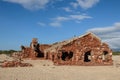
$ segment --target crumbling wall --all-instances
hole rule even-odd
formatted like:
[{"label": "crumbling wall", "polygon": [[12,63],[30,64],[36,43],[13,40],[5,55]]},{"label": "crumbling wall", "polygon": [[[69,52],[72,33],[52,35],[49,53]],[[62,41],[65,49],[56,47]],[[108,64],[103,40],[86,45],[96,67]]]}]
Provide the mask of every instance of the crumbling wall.
[{"label": "crumbling wall", "polygon": [[[89,64],[95,65],[99,65],[112,64],[112,52],[108,45],[104,43],[102,43],[100,39],[95,36],[94,36],[90,34],[88,35],[86,35],[80,38],[76,39],[71,42],[67,44],[62,46],[62,48],[61,48],[57,50],[56,49],[56,54],[50,53],[48,54],[53,54],[55,56],[54,59],[53,59],[56,64],[71,65],[85,65],[86,63],[88,64],[87,62],[89,62]],[[71,59],[69,56],[71,52],[73,55],[72,54]],[[103,59],[103,55],[104,57],[106,59]],[[104,52],[106,51],[107,53]]]},{"label": "crumbling wall", "polygon": [[39,45],[41,44],[39,44],[37,38],[33,38],[31,44],[30,42],[30,47],[21,46],[22,56],[24,58],[29,58],[33,59],[40,58],[44,58],[44,51],[45,49],[50,47],[50,45],[44,44]]},{"label": "crumbling wall", "polygon": [[31,51],[32,51],[30,47],[21,46],[21,48],[22,58],[31,58],[32,56]]},{"label": "crumbling wall", "polygon": [[43,53],[44,51],[44,50],[50,47],[51,47],[51,45],[45,44],[41,44],[39,48]]}]

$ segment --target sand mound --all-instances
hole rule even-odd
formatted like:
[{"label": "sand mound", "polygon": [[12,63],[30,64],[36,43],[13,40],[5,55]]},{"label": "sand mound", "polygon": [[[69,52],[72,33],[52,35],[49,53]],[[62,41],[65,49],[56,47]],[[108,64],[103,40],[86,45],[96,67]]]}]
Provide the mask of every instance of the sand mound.
[{"label": "sand mound", "polygon": [[8,56],[5,54],[1,54],[0,57],[0,62],[2,62],[6,60],[8,61],[12,61],[13,59],[13,58]]}]

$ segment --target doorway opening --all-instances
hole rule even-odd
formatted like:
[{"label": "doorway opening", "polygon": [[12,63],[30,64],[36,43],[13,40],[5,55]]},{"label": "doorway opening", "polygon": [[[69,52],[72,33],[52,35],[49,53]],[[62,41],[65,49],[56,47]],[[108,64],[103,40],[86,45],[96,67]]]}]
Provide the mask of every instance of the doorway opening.
[{"label": "doorway opening", "polygon": [[87,51],[86,53],[85,51],[84,58],[84,62],[90,62],[91,60],[91,51]]},{"label": "doorway opening", "polygon": [[43,58],[44,57],[44,53],[40,50],[40,45],[38,44],[34,44],[33,46],[33,50],[37,53],[36,54],[35,56],[39,58]]},{"label": "doorway opening", "polygon": [[52,55],[52,61],[54,61],[55,57],[55,55]]},{"label": "doorway opening", "polygon": [[44,53],[39,50],[35,51],[37,52],[37,56],[35,57],[42,58],[44,57]]},{"label": "doorway opening", "polygon": [[102,61],[103,60],[107,60],[108,51],[103,51]]},{"label": "doorway opening", "polygon": [[73,52],[69,51],[71,52],[62,52],[62,56],[61,57],[63,61],[69,61],[73,56]]},{"label": "doorway opening", "polygon": [[48,53],[46,53],[46,57],[44,58],[48,59],[49,57],[48,58]]}]

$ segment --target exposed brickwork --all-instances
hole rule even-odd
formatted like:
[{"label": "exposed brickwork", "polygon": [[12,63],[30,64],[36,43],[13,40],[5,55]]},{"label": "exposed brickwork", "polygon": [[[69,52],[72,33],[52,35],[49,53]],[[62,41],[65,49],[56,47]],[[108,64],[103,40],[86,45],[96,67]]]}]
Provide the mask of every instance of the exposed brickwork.
[{"label": "exposed brickwork", "polygon": [[[100,39],[95,35],[92,33],[88,33],[84,35],[79,37],[76,37],[72,39],[56,43],[52,45],[40,45],[39,47],[40,53],[44,54],[44,59],[48,59],[52,60],[55,64],[56,65],[111,65],[113,61],[112,60],[112,51],[106,43],[102,43]],[[28,56],[24,56],[24,57],[35,58],[37,57],[38,53],[36,53],[34,49],[31,48],[31,45],[29,48],[25,47],[25,49],[22,49],[23,54]],[[33,40],[34,41],[38,41],[36,40],[34,40],[33,39],[32,44],[34,44]],[[35,43],[38,44],[38,42]]]},{"label": "exposed brickwork", "polygon": [[42,44],[40,45],[37,40],[37,38],[33,38],[32,43],[31,41],[30,47],[21,46],[22,52],[23,59],[24,58],[29,58],[33,59],[40,58],[44,58],[44,50],[52,46],[47,44]]},{"label": "exposed brickwork", "polygon": [[45,53],[49,54],[51,60],[52,60],[56,63],[54,64],[61,65],[86,65],[84,64],[89,65],[105,65],[109,64],[108,65],[112,64],[112,52],[108,45],[106,43],[102,43],[100,39],[95,35],[91,33],[84,35],[80,37],[74,38],[70,40],[64,41],[52,46],[51,48],[46,49]]}]

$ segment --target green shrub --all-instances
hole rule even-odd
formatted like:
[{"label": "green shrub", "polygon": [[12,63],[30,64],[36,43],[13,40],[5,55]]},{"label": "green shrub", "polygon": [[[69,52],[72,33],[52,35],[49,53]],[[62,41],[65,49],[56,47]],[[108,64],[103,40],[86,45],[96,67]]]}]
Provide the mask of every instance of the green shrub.
[{"label": "green shrub", "polygon": [[0,50],[0,54],[5,54],[9,55],[13,53],[14,52],[18,52],[15,50]]},{"label": "green shrub", "polygon": [[120,52],[113,52],[113,55],[120,55]]}]

